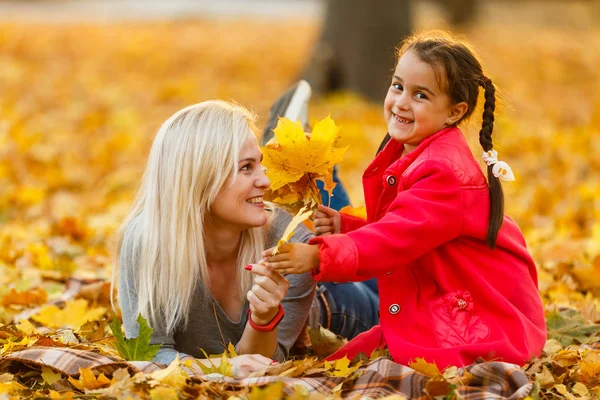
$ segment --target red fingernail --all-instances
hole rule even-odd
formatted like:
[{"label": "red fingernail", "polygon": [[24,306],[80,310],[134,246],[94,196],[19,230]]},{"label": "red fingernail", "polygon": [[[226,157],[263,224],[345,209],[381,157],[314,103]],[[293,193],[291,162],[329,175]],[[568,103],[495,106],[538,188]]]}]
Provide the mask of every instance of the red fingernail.
[{"label": "red fingernail", "polygon": [[249,264],[244,267],[244,268],[249,271],[252,270],[252,266],[253,265]]},{"label": "red fingernail", "polygon": [[271,365],[278,364],[278,361],[274,360],[271,362]]}]

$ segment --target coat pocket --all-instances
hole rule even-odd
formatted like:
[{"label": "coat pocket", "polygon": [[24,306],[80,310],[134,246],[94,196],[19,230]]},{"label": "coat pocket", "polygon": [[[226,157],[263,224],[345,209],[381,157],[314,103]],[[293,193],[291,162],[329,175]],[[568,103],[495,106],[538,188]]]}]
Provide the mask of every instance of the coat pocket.
[{"label": "coat pocket", "polygon": [[455,291],[447,294],[442,297],[432,301],[429,306],[432,324],[435,333],[442,348],[446,348],[470,344],[474,344],[479,343],[487,339],[491,333],[490,328],[482,321],[480,317],[473,315],[474,303],[469,291]]}]

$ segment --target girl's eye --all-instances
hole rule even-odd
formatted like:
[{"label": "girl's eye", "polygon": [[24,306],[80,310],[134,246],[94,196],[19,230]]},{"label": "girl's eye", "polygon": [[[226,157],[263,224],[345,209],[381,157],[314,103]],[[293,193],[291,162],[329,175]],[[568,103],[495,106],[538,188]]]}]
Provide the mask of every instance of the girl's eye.
[{"label": "girl's eye", "polygon": [[424,93],[420,92],[419,92],[415,94],[418,99],[427,99],[427,97]]},{"label": "girl's eye", "polygon": [[249,171],[250,169],[250,164],[245,164],[247,165],[242,166],[240,170],[241,171]]},{"label": "girl's eye", "polygon": [[397,90],[398,90],[402,91],[403,89],[402,85],[398,83],[391,85]]}]

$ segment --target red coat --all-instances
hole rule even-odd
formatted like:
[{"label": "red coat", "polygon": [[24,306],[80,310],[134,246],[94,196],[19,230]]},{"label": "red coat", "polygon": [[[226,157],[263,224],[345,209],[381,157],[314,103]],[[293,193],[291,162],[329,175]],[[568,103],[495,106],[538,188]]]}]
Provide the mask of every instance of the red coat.
[{"label": "red coat", "polygon": [[521,231],[510,218],[506,216],[498,236],[496,249],[490,249],[485,242],[488,223],[489,198],[486,180],[459,128],[446,128],[426,139],[411,153],[399,159],[404,146],[392,139],[364,172],[363,181],[368,221],[346,215],[342,216],[342,234],[315,237],[310,242],[319,244],[320,269],[312,273],[315,280],[339,282],[377,278],[380,296],[380,325],[354,339],[333,355],[331,360],[347,355],[351,358],[361,351],[368,355],[377,346],[386,343],[395,362],[405,364],[420,356],[442,368],[452,365],[461,366],[471,364],[479,357],[521,364],[540,353],[546,340],[546,328],[543,307],[537,288],[537,272]]}]

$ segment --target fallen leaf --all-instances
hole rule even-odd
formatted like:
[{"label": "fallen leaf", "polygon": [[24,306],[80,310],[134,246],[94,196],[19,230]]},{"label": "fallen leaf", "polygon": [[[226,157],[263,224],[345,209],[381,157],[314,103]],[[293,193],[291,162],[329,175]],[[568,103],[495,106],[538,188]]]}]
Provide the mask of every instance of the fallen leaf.
[{"label": "fallen leaf", "polygon": [[88,308],[88,303],[85,299],[68,300],[62,310],[55,305],[47,305],[41,308],[39,312],[31,317],[32,319],[46,326],[54,328],[66,328],[77,329],[87,322],[99,319],[106,313],[106,309],[102,307],[92,308]]},{"label": "fallen leaf", "polygon": [[71,384],[84,393],[87,390],[94,390],[109,386],[111,382],[103,373],[99,374],[96,378],[93,371],[89,368],[81,368],[80,371],[80,375],[78,379],[74,379],[73,377],[69,377],[68,380]]},{"label": "fallen leaf", "polygon": [[430,363],[426,361],[422,358],[416,358],[415,361],[409,363],[409,367],[422,374],[430,378],[434,378],[442,375],[435,363]]},{"label": "fallen leaf", "polygon": [[2,305],[6,307],[7,306],[12,306],[16,305],[23,306],[30,306],[41,305],[46,303],[48,296],[45,290],[41,288],[35,288],[30,290],[22,291],[18,291],[12,288],[9,293],[5,294],[2,298]]},{"label": "fallen leaf", "polygon": [[573,343],[587,343],[593,339],[600,331],[600,325],[585,322],[582,315],[575,310],[571,309],[560,311],[553,311],[546,317],[547,321],[548,335],[549,338],[558,340],[563,346],[567,346]]},{"label": "fallen leaf", "polygon": [[139,326],[138,338],[125,338],[120,324],[118,320],[111,321],[109,325],[116,340],[116,345],[119,352],[122,357],[129,361],[151,361],[162,345],[151,345],[150,341],[153,330],[147,323],[140,313],[137,319]]},{"label": "fallen leaf", "polygon": [[324,366],[327,371],[327,376],[342,377],[347,378],[359,368],[362,364],[362,362],[357,362],[354,366],[350,367],[350,361],[347,357],[343,357],[343,358],[335,360],[332,364],[327,361],[324,361]]},{"label": "fallen leaf", "polygon": [[161,387],[163,386],[154,388],[149,391],[150,397],[153,400],[178,400],[179,398],[177,391],[173,388],[167,387]]},{"label": "fallen leaf", "polygon": [[99,321],[89,321],[84,324],[77,330],[77,334],[84,337],[90,341],[97,341],[102,339],[106,337],[106,326],[108,325],[106,320],[101,320]]},{"label": "fallen leaf", "polygon": [[326,329],[321,326],[317,329],[309,326],[308,329],[312,350],[320,357],[325,357],[333,353],[346,343],[347,343],[347,339],[341,337]]},{"label": "fallen leaf", "polygon": [[46,383],[48,385],[52,385],[56,382],[62,379],[62,374],[56,372],[50,368],[45,366],[42,366],[42,371],[41,375],[45,384]]},{"label": "fallen leaf", "polygon": [[257,386],[252,386],[249,394],[248,395],[248,400],[276,400],[280,399],[284,397],[284,382],[279,381],[261,387]]},{"label": "fallen leaf", "polygon": [[35,337],[30,337],[28,336],[23,338],[19,341],[10,341],[4,344],[0,352],[3,355],[12,352],[20,350],[24,348],[33,346],[39,339]]},{"label": "fallen leaf", "polygon": [[184,386],[188,377],[187,373],[184,370],[183,365],[177,356],[169,365],[167,368],[155,371],[151,374],[151,378],[163,384],[167,385],[176,389],[179,389]]}]

